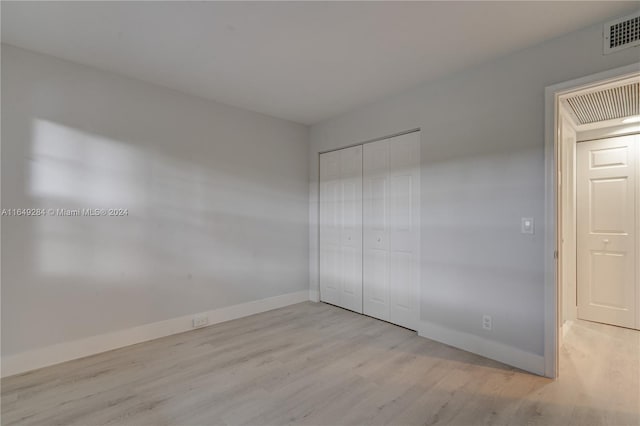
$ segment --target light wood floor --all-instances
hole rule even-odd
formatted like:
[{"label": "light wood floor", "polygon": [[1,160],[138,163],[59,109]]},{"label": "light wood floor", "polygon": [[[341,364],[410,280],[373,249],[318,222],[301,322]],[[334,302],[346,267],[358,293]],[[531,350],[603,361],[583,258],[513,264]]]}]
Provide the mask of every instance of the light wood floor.
[{"label": "light wood floor", "polygon": [[351,424],[558,425],[640,425],[640,343],[639,332],[577,321],[567,335],[562,352],[560,380],[552,381],[417,336],[414,332],[324,304],[305,303],[81,359],[2,380],[2,425],[230,425],[241,424],[264,425],[299,424],[334,425]]}]

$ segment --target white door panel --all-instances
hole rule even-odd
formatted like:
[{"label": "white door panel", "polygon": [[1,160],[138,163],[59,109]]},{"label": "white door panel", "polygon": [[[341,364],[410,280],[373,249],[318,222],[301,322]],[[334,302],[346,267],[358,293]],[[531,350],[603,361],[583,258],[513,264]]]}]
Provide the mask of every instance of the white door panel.
[{"label": "white door panel", "polygon": [[364,145],[363,162],[363,225],[364,231],[363,246],[364,265],[363,276],[363,313],[384,320],[389,321],[389,259],[388,236],[388,193],[389,179],[388,175],[389,159],[389,145],[388,140],[382,140]]},{"label": "white door panel", "polygon": [[638,303],[637,256],[637,225],[636,212],[638,200],[637,172],[639,151],[637,137],[634,135],[579,143],[577,147],[577,256],[578,318],[632,328],[639,328],[637,316]]},{"label": "white door panel", "polygon": [[342,274],[343,280],[339,306],[362,313],[362,160],[362,146],[358,146],[338,151],[341,158],[342,205],[342,229],[341,235],[342,257]]},{"label": "white door panel", "polygon": [[338,152],[322,154],[320,161],[320,251],[320,281],[322,300],[339,305],[341,280],[340,274],[341,254],[341,248],[340,237],[341,233],[340,214],[341,185],[340,178],[340,157]]},{"label": "white door panel", "polygon": [[362,147],[353,147],[320,155],[320,280],[321,300],[362,313]]},{"label": "white door panel", "polygon": [[364,145],[363,192],[364,240],[363,309],[365,314],[401,325],[413,329],[417,327],[419,303],[418,299],[419,273],[419,164],[420,158],[419,133],[413,133],[371,143]]},{"label": "white door panel", "polygon": [[420,234],[419,219],[420,197],[419,187],[420,181],[420,133],[412,133],[390,139],[390,168],[389,173],[391,191],[389,213],[390,218],[389,239],[389,247],[391,255],[390,264],[390,321],[408,328],[416,329],[419,317],[419,262]]}]

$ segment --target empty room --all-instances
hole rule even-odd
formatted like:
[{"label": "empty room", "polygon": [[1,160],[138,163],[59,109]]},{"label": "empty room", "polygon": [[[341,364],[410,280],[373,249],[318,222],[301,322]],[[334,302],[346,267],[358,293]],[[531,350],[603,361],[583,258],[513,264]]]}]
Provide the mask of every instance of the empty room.
[{"label": "empty room", "polygon": [[640,425],[640,1],[409,1],[1,1],[0,292],[1,301],[0,424],[26,426],[394,425],[633,426]]}]

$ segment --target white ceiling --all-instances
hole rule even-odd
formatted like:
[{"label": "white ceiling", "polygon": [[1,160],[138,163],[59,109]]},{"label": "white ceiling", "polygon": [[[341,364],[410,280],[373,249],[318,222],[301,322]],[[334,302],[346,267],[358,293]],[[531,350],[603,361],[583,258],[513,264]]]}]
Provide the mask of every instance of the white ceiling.
[{"label": "white ceiling", "polygon": [[637,10],[639,2],[259,2],[3,2],[1,6],[3,42],[152,82],[188,93],[305,124],[311,124],[393,93],[441,76],[541,42],[588,25]]}]

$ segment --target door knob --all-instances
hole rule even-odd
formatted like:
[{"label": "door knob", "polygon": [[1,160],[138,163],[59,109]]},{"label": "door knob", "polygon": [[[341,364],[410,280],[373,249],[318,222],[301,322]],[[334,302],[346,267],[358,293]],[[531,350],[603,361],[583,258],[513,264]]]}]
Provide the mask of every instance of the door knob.
[{"label": "door knob", "polygon": [[610,243],[609,242],[609,239],[603,239],[603,243],[606,244]]},{"label": "door knob", "polygon": [[381,242],[381,238],[379,236],[377,239],[377,242]]}]

